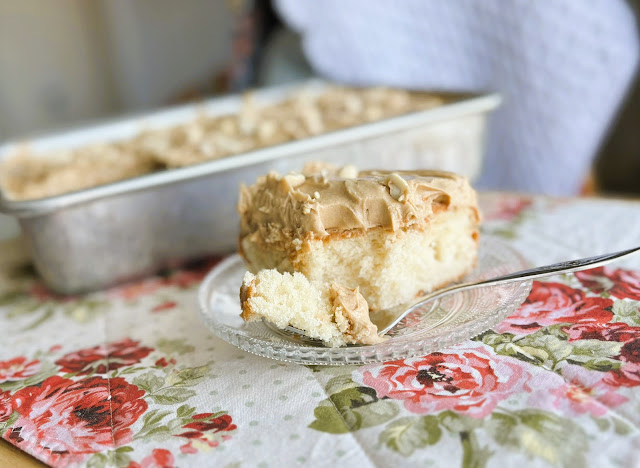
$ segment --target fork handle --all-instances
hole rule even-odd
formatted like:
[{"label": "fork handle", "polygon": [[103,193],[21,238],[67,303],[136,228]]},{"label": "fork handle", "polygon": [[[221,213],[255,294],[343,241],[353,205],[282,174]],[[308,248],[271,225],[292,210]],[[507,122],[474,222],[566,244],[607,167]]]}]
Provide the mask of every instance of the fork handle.
[{"label": "fork handle", "polygon": [[454,291],[471,289],[523,280],[531,280],[559,274],[568,273],[601,266],[626,256],[640,251],[640,246],[630,249],[586,258],[567,261],[520,271],[492,278],[486,280],[455,284],[437,291],[430,295],[423,296],[422,300],[427,298],[432,299],[449,293]]}]

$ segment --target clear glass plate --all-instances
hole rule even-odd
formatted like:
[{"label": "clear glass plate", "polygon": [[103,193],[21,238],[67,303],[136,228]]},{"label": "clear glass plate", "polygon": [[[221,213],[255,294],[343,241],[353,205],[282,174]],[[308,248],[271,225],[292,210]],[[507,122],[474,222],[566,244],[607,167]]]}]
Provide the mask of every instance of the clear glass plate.
[{"label": "clear glass plate", "polygon": [[[239,289],[246,269],[240,255],[233,255],[222,262],[211,271],[204,280],[199,291],[200,314],[203,321],[218,337],[248,352],[273,359],[305,364],[324,365],[359,364],[394,360],[431,353],[471,338],[495,326],[515,310],[526,298],[531,288],[531,280],[454,293],[441,299],[429,303],[408,315],[388,334],[388,339],[382,343],[374,345],[331,348],[304,343],[287,333],[277,330],[262,321],[246,323],[240,317]],[[485,279],[524,269],[528,266],[523,257],[507,244],[493,237],[484,236],[480,244],[478,266],[465,280]]]}]

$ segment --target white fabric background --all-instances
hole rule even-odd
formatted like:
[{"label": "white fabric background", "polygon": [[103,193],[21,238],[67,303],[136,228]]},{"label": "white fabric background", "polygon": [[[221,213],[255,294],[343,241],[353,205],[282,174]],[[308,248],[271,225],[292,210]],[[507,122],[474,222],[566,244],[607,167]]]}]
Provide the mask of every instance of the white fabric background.
[{"label": "white fabric background", "polygon": [[600,143],[608,128],[634,74],[639,55],[638,34],[632,9],[622,0],[557,0],[553,2],[524,0],[460,0],[454,1],[420,0],[323,0],[276,0],[276,7],[285,21],[302,35],[304,52],[316,70],[329,78],[356,84],[383,84],[407,87],[460,90],[498,90],[506,97],[502,107],[493,117],[488,143],[485,170],[479,186],[485,188],[511,189],[560,195],[577,193]]}]

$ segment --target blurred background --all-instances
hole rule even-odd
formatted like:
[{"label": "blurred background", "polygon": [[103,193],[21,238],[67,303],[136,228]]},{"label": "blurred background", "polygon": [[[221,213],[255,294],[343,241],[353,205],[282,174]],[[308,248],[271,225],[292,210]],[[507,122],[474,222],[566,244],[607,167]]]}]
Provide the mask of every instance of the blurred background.
[{"label": "blurred background", "polygon": [[[0,0],[0,141],[8,141],[97,121],[261,86],[287,82],[318,74],[343,82],[461,90],[496,89],[506,96],[504,107],[495,114],[481,187],[568,195],[590,193],[640,195],[640,81],[637,76],[638,48],[637,23],[639,0],[533,2],[514,0],[504,2],[464,0],[442,3],[405,0],[390,7],[388,2],[335,2],[235,0],[63,0]],[[539,181],[527,167],[549,167]],[[505,163],[506,158],[528,160],[530,165]],[[566,185],[559,174],[576,172]]]}]

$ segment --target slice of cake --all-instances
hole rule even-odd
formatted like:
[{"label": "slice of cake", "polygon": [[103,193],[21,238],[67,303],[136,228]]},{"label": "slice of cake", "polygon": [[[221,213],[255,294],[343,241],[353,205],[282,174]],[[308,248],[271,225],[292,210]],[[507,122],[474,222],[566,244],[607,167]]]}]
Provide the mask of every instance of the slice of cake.
[{"label": "slice of cake", "polygon": [[[431,291],[463,277],[474,267],[477,257],[479,218],[475,193],[465,178],[451,173],[435,171],[401,172],[368,171],[359,173],[353,167],[317,174],[289,174],[283,177],[274,172],[260,178],[252,187],[242,187],[239,204],[241,223],[239,249],[252,273],[267,269],[274,269],[280,272],[300,272],[312,285],[339,284],[351,289],[358,288],[371,310],[385,309],[407,301],[422,293]],[[298,301],[306,301],[302,294],[295,293]]]},{"label": "slice of cake", "polygon": [[273,323],[280,328],[290,325],[304,331],[307,336],[322,340],[327,346],[341,346],[349,343],[374,344],[384,340],[377,333],[377,327],[370,322],[368,304],[357,289],[350,289],[335,283],[331,284],[313,284],[301,273],[280,273],[273,269],[260,271],[257,275],[247,272],[244,277],[240,295],[243,320],[251,321],[263,318]]}]

